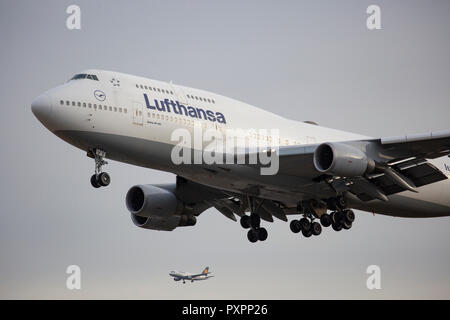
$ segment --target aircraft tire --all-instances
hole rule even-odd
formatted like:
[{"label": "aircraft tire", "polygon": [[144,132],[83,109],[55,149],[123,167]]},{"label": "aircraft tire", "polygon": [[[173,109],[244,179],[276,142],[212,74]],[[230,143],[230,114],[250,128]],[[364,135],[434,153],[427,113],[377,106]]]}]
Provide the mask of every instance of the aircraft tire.
[{"label": "aircraft tire", "polygon": [[311,231],[313,235],[317,236],[321,234],[322,230],[322,229],[321,225],[317,222],[313,222],[311,225]]},{"label": "aircraft tire", "polygon": [[332,212],[330,216],[332,221],[332,224],[338,224],[336,225],[340,224],[340,223],[342,219],[342,212],[338,211],[333,211],[335,212]]},{"label": "aircraft tire", "polygon": [[253,228],[249,230],[247,234],[247,237],[250,242],[254,243],[258,241],[258,232],[254,229]]},{"label": "aircraft tire", "polygon": [[329,227],[332,223],[332,221],[330,215],[326,213],[325,213],[321,215],[320,220],[321,223],[323,227]]},{"label": "aircraft tire", "polygon": [[342,228],[347,230],[351,228],[352,227],[352,223],[350,223],[346,221],[345,220],[342,224]]},{"label": "aircraft tire", "polygon": [[354,222],[355,218],[355,214],[354,214],[353,210],[347,209],[348,210],[344,210],[342,214],[343,214],[343,220],[348,223],[350,224]]},{"label": "aircraft tire", "polygon": [[311,237],[312,233],[312,232],[313,231],[309,230],[302,229],[302,233],[304,237],[309,238],[307,237]]},{"label": "aircraft tire", "polygon": [[337,231],[341,231],[342,229],[342,225],[338,223],[339,224],[333,223],[332,226],[333,230]]},{"label": "aircraft tire", "polygon": [[95,174],[93,175],[92,175],[90,180],[91,184],[94,188],[99,188],[101,187],[97,180],[97,176]]},{"label": "aircraft tire", "polygon": [[299,233],[301,230],[302,229],[300,224],[299,220],[292,220],[290,223],[290,230],[294,233]]},{"label": "aircraft tire", "polygon": [[304,230],[306,232],[310,230],[311,223],[307,218],[303,218],[299,220],[300,225],[303,233]]},{"label": "aircraft tire", "polygon": [[105,187],[109,185],[111,181],[111,179],[108,173],[107,172],[103,172],[99,174],[98,179],[98,184],[101,186]]},{"label": "aircraft tire", "polygon": [[245,215],[240,218],[240,222],[241,226],[245,229],[247,229],[251,227],[250,224],[250,217],[246,215]]},{"label": "aircraft tire", "polygon": [[257,230],[258,236],[258,240],[261,241],[265,241],[267,239],[268,235],[268,233],[266,229],[264,228],[258,228]]}]

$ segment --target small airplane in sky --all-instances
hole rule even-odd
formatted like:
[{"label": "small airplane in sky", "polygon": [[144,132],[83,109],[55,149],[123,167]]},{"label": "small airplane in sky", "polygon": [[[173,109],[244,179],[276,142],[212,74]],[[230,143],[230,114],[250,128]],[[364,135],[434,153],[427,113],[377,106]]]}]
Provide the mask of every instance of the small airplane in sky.
[{"label": "small airplane in sky", "polygon": [[200,280],[206,280],[214,276],[209,273],[209,267],[205,267],[201,274],[193,274],[185,272],[173,271],[172,271],[168,274],[173,277],[174,281],[178,281],[182,280],[184,284],[186,280],[187,280],[192,282]]}]

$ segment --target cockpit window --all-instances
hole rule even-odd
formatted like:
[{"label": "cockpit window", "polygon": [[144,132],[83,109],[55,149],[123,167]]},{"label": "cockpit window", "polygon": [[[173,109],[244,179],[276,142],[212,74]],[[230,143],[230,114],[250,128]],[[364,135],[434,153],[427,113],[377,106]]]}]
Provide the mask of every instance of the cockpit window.
[{"label": "cockpit window", "polygon": [[88,73],[87,78],[88,79],[90,79],[98,81],[98,79],[96,75],[89,75]]},{"label": "cockpit window", "polygon": [[73,80],[82,79],[86,78],[87,74],[78,74],[74,76],[70,79]]},{"label": "cockpit window", "polygon": [[70,79],[72,80],[85,79],[89,79],[97,81],[99,81],[98,77],[96,75],[88,74],[77,74]]}]

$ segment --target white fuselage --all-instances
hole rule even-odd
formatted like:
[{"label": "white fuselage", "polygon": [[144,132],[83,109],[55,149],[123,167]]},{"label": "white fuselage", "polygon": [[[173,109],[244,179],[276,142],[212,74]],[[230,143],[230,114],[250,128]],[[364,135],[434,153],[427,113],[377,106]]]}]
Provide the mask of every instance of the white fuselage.
[{"label": "white fuselage", "polygon": [[[184,128],[194,135],[195,126],[205,129],[211,128],[223,133],[230,129],[267,129],[268,135],[256,134],[254,139],[266,141],[271,146],[305,145],[314,143],[369,139],[367,136],[326,128],[311,124],[290,120],[239,101],[206,91],[115,72],[99,70],[86,70],[85,74],[95,74],[99,80],[87,79],[71,80],[39,96],[33,103],[33,112],[46,127],[61,138],[79,148],[86,151],[101,145],[107,152],[107,157],[115,160],[137,165],[171,172],[209,186],[239,193],[254,185],[264,185],[263,197],[293,204],[317,191],[311,182],[291,177],[253,175],[246,171],[240,176],[246,179],[238,180],[235,174],[225,172],[214,175],[213,180],[211,173],[198,166],[175,165],[171,162],[170,151],[177,142],[171,139],[175,129]],[[419,188],[418,195],[408,191],[389,197],[390,201],[386,203],[376,200],[365,203],[357,203],[357,207],[363,210],[402,216],[427,216],[427,212],[434,216],[450,214],[450,202],[449,181],[440,182]],[[448,176],[450,172],[450,159],[446,157],[432,162]],[[190,114],[186,115],[179,105],[192,107]],[[274,136],[270,133],[272,129],[277,129],[280,136]],[[166,106],[163,110],[160,110],[165,102]],[[423,202],[423,208],[417,206]],[[405,201],[414,198],[413,202]]]},{"label": "white fuselage", "polygon": [[172,271],[168,274],[172,277],[173,277],[175,281],[184,280],[194,281],[198,281],[205,280],[212,277],[213,276],[208,273],[200,274],[195,274],[184,272],[176,271]]}]

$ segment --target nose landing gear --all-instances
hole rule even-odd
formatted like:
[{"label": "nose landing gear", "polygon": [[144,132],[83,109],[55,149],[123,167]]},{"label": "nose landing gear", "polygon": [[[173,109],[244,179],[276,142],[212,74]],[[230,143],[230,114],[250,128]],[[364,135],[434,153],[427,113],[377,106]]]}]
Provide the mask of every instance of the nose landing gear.
[{"label": "nose landing gear", "polygon": [[95,174],[91,176],[90,180],[91,184],[94,188],[104,187],[109,185],[111,181],[111,179],[108,173],[106,172],[102,172],[102,166],[107,164],[107,161],[104,160],[105,155],[106,157],[106,152],[100,149],[96,148],[96,149],[91,150],[88,152],[88,156],[94,158],[95,162]]}]

